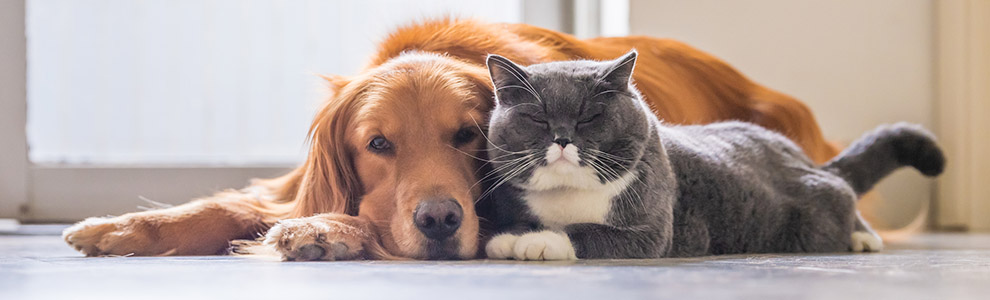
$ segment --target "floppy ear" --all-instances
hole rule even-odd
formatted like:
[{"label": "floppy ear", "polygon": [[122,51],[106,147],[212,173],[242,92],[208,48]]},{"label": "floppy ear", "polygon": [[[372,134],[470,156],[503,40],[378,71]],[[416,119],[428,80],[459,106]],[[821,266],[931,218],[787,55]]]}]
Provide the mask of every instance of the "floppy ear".
[{"label": "floppy ear", "polygon": [[318,74],[318,76],[327,82],[328,89],[330,87],[331,92],[335,94],[343,88],[346,84],[350,82],[350,81],[347,77],[338,75],[334,75]]},{"label": "floppy ear", "polygon": [[[481,101],[479,110],[486,112],[490,111],[494,106],[495,95],[491,85],[492,81],[489,76],[489,73],[477,67],[472,66],[465,69],[464,73],[471,86],[473,86],[472,91]],[[483,120],[477,120],[480,122]]]},{"label": "floppy ear", "polygon": [[[490,53],[486,62],[494,89],[494,93],[497,103],[502,104],[503,100],[515,99],[525,94],[534,93],[528,82],[529,74],[521,67],[504,57]],[[516,92],[525,92],[520,94]]]},{"label": "floppy ear", "polygon": [[361,187],[352,163],[350,152],[345,137],[346,129],[356,108],[355,91],[342,90],[329,100],[320,110],[310,129],[310,138],[311,148],[305,163],[299,170],[302,174],[294,200],[294,207],[290,217],[305,217],[320,213],[340,213],[357,215],[357,200]]},{"label": "floppy ear", "polygon": [[635,48],[621,57],[611,61],[607,62],[607,66],[601,79],[610,84],[616,86],[625,86],[629,84],[635,65],[637,59],[638,53]]}]

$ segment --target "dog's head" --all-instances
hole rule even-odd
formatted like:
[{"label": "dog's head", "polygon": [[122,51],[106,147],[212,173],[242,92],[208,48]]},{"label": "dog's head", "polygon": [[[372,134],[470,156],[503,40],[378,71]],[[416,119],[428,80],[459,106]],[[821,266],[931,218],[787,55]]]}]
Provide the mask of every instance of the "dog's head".
[{"label": "dog's head", "polygon": [[418,53],[407,53],[353,78],[328,78],[335,93],[318,114],[311,129],[312,147],[297,190],[295,215],[301,216],[324,212],[357,214],[372,221],[379,232],[383,246],[392,254],[419,259],[471,258],[476,254],[479,232],[479,222],[474,205],[480,191],[478,171],[481,164],[477,158],[484,155],[483,128],[492,105],[492,95],[484,68],[439,55]]}]

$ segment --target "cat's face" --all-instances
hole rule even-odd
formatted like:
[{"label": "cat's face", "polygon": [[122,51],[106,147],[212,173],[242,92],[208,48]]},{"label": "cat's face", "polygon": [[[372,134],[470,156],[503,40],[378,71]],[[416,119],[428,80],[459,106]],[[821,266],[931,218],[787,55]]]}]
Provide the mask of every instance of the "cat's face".
[{"label": "cat's face", "polygon": [[490,55],[488,65],[496,91],[496,106],[492,113],[489,126],[489,157],[502,182],[512,184],[524,189],[536,191],[563,188],[593,188],[629,176],[631,167],[640,161],[650,129],[645,112],[649,111],[638,92],[629,84],[637,54],[633,51],[613,61],[573,61],[555,62],[522,67],[500,56]]}]

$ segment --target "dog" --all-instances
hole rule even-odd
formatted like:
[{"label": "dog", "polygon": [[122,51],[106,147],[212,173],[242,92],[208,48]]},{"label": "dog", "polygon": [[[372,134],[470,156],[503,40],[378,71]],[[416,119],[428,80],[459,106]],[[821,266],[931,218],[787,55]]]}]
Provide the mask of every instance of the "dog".
[{"label": "dog", "polygon": [[87,255],[205,255],[229,253],[232,240],[251,239],[264,232],[258,242],[235,242],[244,252],[268,252],[289,260],[398,259],[464,259],[478,257],[485,208],[476,206],[487,173],[484,154],[486,117],[493,106],[492,85],[484,64],[488,54],[495,53],[522,64],[575,59],[610,60],[634,48],[641,53],[634,81],[658,116],[667,122],[689,124],[734,120],[751,122],[779,132],[794,140],[819,164],[837,154],[837,149],[826,142],[810,110],[798,100],[754,83],[721,60],[677,41],[647,37],[612,37],[581,40],[566,34],[523,24],[493,24],[461,19],[438,19],[413,24],[394,31],[380,45],[367,66],[355,77],[325,76],[333,95],[323,104],[311,126],[309,155],[303,164],[282,177],[254,181],[246,188],[224,192],[173,207],[103,218],[89,218],[66,229],[62,236],[69,245]]}]

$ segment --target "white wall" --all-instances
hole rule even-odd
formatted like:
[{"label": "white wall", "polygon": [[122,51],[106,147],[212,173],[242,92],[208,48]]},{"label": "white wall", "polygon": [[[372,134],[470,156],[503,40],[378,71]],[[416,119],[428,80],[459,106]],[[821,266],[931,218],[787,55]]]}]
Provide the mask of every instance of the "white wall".
[{"label": "white wall", "polygon": [[[680,1],[676,0],[630,0],[630,32],[636,34],[678,39],[724,59],[757,82],[800,99],[812,108],[827,138],[842,143],[848,143],[864,132],[880,124],[902,121],[915,122],[933,128],[933,3],[927,0],[840,0],[818,1],[768,0],[729,1],[711,0]],[[901,171],[881,184],[879,189],[885,200],[876,207],[882,220],[890,226],[900,226],[909,222],[931,198],[933,183],[911,171]]]},{"label": "white wall", "polygon": [[305,155],[304,138],[315,110],[325,95],[325,87],[316,74],[352,75],[359,71],[378,43],[395,27],[428,17],[453,16],[472,17],[495,22],[522,22],[521,1],[447,0],[280,1],[260,0],[184,0],[160,1],[101,0],[27,0],[28,61],[28,136],[31,162],[45,164],[257,164],[296,165]]}]

